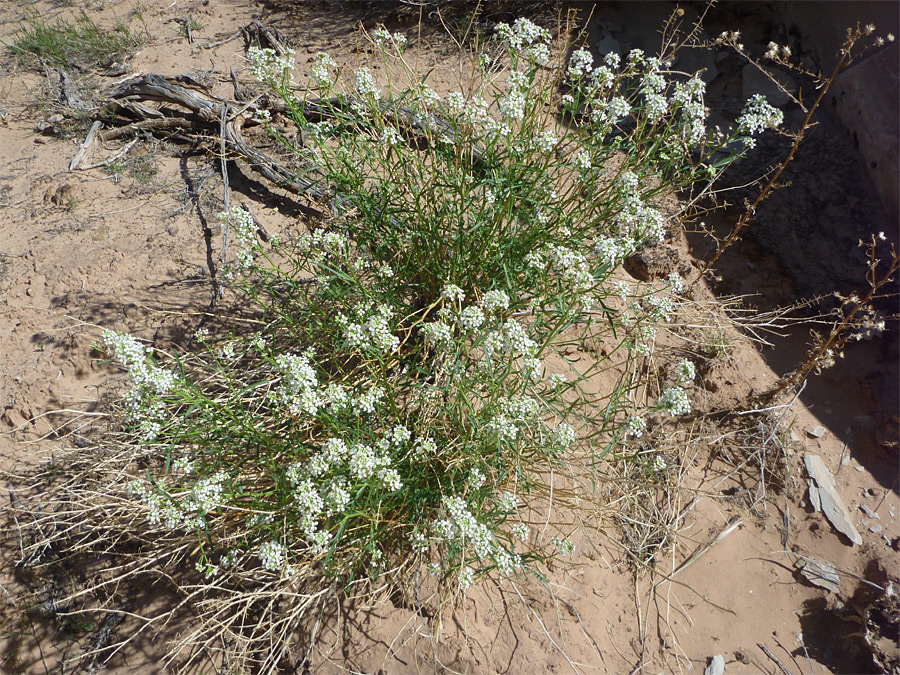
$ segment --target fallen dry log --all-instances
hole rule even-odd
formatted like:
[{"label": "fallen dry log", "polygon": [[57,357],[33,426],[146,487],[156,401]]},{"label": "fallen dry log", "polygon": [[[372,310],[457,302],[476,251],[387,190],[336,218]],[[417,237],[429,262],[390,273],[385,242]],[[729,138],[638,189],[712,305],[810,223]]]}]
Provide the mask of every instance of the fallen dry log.
[{"label": "fallen dry log", "polygon": [[[242,126],[260,110],[284,114],[308,121],[334,121],[336,128],[352,125],[364,134],[370,124],[353,111],[360,103],[351,98],[335,98],[293,102],[289,105],[283,100],[263,95],[250,100],[234,100],[212,94],[203,84],[187,76],[168,77],[151,73],[132,77],[120,82],[101,96],[101,104],[95,108],[97,118],[115,126],[99,133],[99,138],[104,141],[121,138],[137,132],[164,133],[170,138],[180,136],[195,142],[198,135],[206,136],[231,158],[239,158],[247,162],[251,168],[273,183],[295,193],[326,201],[333,212],[344,211],[350,201],[323,180],[310,180],[300,174],[316,176],[316,167],[309,167],[303,172],[289,169],[247,142],[242,135]],[[456,133],[449,122],[433,114],[424,115],[390,100],[379,105],[379,114],[402,132],[410,144],[422,147],[434,139],[453,138]],[[476,150],[472,156],[472,171],[483,174],[489,167],[482,153]],[[249,96],[235,87],[237,97],[244,99]],[[84,160],[73,160],[76,168]]]}]

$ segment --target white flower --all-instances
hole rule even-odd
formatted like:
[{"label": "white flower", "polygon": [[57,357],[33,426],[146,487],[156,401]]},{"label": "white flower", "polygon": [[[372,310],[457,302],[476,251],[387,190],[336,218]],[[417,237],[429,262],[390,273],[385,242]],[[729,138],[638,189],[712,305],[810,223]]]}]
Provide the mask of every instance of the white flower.
[{"label": "white flower", "polygon": [[474,580],[474,572],[468,567],[463,567],[458,574],[458,581],[460,590],[463,591],[467,590],[472,584]]},{"label": "white flower", "polygon": [[568,78],[572,80],[576,80],[588,74],[591,70],[593,62],[593,56],[587,49],[581,48],[572,53],[569,62],[569,66],[566,72]]},{"label": "white flower", "polygon": [[695,366],[690,360],[684,359],[676,366],[676,379],[678,384],[682,384],[693,381],[695,377]]},{"label": "white flower", "polygon": [[564,448],[568,447],[574,443],[576,439],[576,431],[569,425],[565,423],[561,423],[551,431],[551,438],[554,444],[560,447]]},{"label": "white flower", "polygon": [[418,437],[415,442],[414,446],[415,450],[415,456],[420,459],[425,459],[426,457],[430,457],[436,454],[437,450],[437,444],[431,437]]},{"label": "white flower", "polygon": [[574,157],[574,164],[579,171],[584,172],[589,170],[592,165],[592,160],[590,152],[586,150],[583,150]]},{"label": "white flower", "polygon": [[665,115],[668,109],[668,102],[666,98],[659,94],[652,93],[645,96],[645,112],[651,121],[657,121]]},{"label": "white flower", "polygon": [[511,27],[505,23],[498,23],[495,27],[495,31],[498,37],[512,50],[516,52],[537,42],[549,42],[551,38],[549,31],[538,26],[526,18],[518,18]]},{"label": "white flower", "polygon": [[371,74],[368,68],[364,67],[354,71],[354,87],[358,94],[364,98],[368,99],[370,97],[376,101],[381,98],[381,92],[377,87]]},{"label": "white flower", "polygon": [[288,551],[285,546],[275,541],[270,541],[261,545],[258,551],[258,556],[264,569],[272,571],[279,571],[284,567]]},{"label": "white flower", "polygon": [[657,407],[663,412],[673,415],[688,414],[691,410],[690,402],[685,390],[677,385],[673,387],[666,388],[660,396],[657,402]]},{"label": "white flower", "polygon": [[737,121],[739,131],[746,133],[752,136],[757,134],[767,128],[775,128],[783,123],[783,113],[769,104],[763,95],[757,94],[749,99]]},{"label": "white flower", "polygon": [[315,86],[313,87],[325,90],[330,89],[333,84],[330,69],[337,67],[336,62],[326,53],[320,52],[315,55],[312,67],[311,66],[310,76]]},{"label": "white flower", "polygon": [[279,57],[273,49],[262,49],[254,45],[248,48],[247,55],[254,78],[263,83],[272,84],[280,83],[281,79],[287,77],[294,67],[293,50],[287,50],[285,57]]},{"label": "white flower", "polygon": [[469,306],[462,310],[456,319],[459,326],[464,330],[474,330],[481,326],[485,319],[485,315],[481,308],[474,306]]},{"label": "white flower", "polygon": [[491,313],[508,309],[510,301],[508,295],[502,291],[491,290],[486,292],[482,297],[478,303],[486,313]]},{"label": "white flower", "polygon": [[465,292],[459,287],[453,284],[448,284],[441,290],[441,296],[446,300],[450,302],[462,302],[465,297]]},{"label": "white flower", "polygon": [[567,378],[565,374],[558,373],[554,373],[549,376],[548,381],[548,385],[552,388],[556,388],[567,382]]},{"label": "white flower", "polygon": [[275,394],[276,400],[288,408],[291,413],[297,415],[304,414],[315,415],[324,403],[323,397],[318,390],[318,382],[315,370],[310,362],[309,355],[286,354],[278,356],[275,360],[278,369],[282,375],[281,383]]},{"label": "white flower", "polygon": [[642,418],[635,416],[631,416],[626,423],[627,434],[636,437],[634,438],[639,438],[643,435],[646,425],[646,421]]},{"label": "white flower", "polygon": [[556,549],[560,555],[565,556],[571,553],[575,550],[575,545],[571,541],[567,540],[561,540],[554,537],[551,542]]},{"label": "white flower", "polygon": [[667,279],[667,283],[674,294],[675,293],[681,293],[684,289],[684,281],[677,272],[673,272],[668,275]]},{"label": "white flower", "polygon": [[519,500],[516,495],[508,491],[504,491],[500,495],[497,501],[498,508],[502,511],[509,512],[515,511],[518,507]]},{"label": "white flower", "polygon": [[516,523],[512,528],[512,532],[513,536],[523,542],[527,541],[530,534],[530,528],[523,523]]},{"label": "white flower", "polygon": [[446,98],[448,107],[452,112],[457,113],[462,112],[466,104],[464,97],[460,92],[451,92]]},{"label": "white flower", "polygon": [[382,131],[380,138],[380,144],[391,147],[396,146],[402,143],[403,139],[395,128],[388,125]]},{"label": "white flower", "polygon": [[540,151],[545,153],[549,153],[556,147],[558,140],[555,134],[551,131],[543,131],[534,136],[533,142],[534,146]]}]

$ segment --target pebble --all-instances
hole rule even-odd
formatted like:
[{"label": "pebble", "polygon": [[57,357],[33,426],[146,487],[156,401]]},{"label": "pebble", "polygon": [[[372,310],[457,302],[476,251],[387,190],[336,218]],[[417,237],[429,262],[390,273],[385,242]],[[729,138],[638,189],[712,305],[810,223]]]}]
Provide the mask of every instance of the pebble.
[{"label": "pebble", "polygon": [[861,504],[859,508],[864,512],[867,517],[874,519],[880,519],[880,517],[877,513],[873,511],[865,504]]},{"label": "pebble", "polygon": [[883,527],[880,525],[875,524],[870,527],[869,526],[869,531],[873,533],[877,533],[882,531]]},{"label": "pebble", "polygon": [[723,675],[725,666],[723,655],[715,655],[710,660],[709,664],[704,671],[704,675]]},{"label": "pebble", "polygon": [[167,227],[166,232],[171,236],[175,236],[177,235],[179,230],[177,226],[173,223]]},{"label": "pebble", "polygon": [[821,438],[827,431],[825,427],[820,425],[808,427],[806,432],[812,437],[817,438]]}]

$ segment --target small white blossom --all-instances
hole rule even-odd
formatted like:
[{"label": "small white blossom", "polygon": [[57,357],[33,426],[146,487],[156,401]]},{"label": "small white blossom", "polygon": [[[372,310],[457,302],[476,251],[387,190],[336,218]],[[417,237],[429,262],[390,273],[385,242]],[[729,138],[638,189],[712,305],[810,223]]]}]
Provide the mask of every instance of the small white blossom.
[{"label": "small white blossom", "polygon": [[486,292],[479,301],[478,303],[485,312],[492,313],[508,309],[510,301],[508,295],[502,291],[491,290]]},{"label": "small white blossom", "polygon": [[673,415],[688,414],[691,410],[690,401],[685,390],[679,386],[675,386],[664,389],[657,402],[657,407],[663,412]]},{"label": "small white blossom", "polygon": [[258,550],[258,556],[264,569],[271,571],[278,571],[282,569],[286,562],[288,552],[285,546],[275,541],[270,541],[262,544]]},{"label": "small white blossom", "polygon": [[369,69],[364,67],[354,71],[354,87],[359,95],[366,99],[371,98],[376,101],[381,98],[381,92],[377,87]]},{"label": "small white blossom", "polygon": [[695,377],[695,368],[694,363],[684,358],[676,367],[676,379],[678,384],[682,384],[693,381]]},{"label": "small white blossom", "polygon": [[481,308],[476,306],[469,306],[462,310],[457,318],[457,322],[463,330],[474,330],[481,326],[485,320],[485,315]]}]

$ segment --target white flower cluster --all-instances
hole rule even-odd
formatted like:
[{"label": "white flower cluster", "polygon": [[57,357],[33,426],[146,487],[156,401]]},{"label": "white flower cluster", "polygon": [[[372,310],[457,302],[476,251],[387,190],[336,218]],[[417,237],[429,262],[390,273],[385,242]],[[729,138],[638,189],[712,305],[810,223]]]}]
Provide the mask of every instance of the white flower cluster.
[{"label": "white flower cluster", "polygon": [[[562,282],[568,286],[569,293],[573,296],[578,296],[590,291],[596,282],[590,271],[587,259],[582,253],[561,245],[550,244],[542,252],[545,259],[549,260],[552,270],[556,272]],[[585,307],[590,305],[589,299],[583,296],[582,303]]]},{"label": "white flower cluster", "polygon": [[696,375],[695,366],[693,362],[687,359],[683,359],[676,367],[675,371],[676,381],[679,385],[694,381]]},{"label": "white flower cluster", "polygon": [[549,58],[549,48],[547,44],[551,38],[549,31],[537,25],[525,18],[518,18],[511,27],[505,23],[496,23],[495,30],[497,36],[512,52],[519,54],[530,62],[542,65],[546,63]]},{"label": "white flower cluster", "polygon": [[317,230],[309,234],[305,234],[300,236],[297,241],[297,247],[302,251],[307,251],[317,255],[322,255],[341,256],[346,254],[350,247],[350,243],[345,236],[337,232],[328,232],[324,230]]},{"label": "white flower cluster", "polygon": [[287,78],[294,67],[294,50],[287,50],[286,56],[280,58],[272,48],[260,49],[257,45],[248,47],[247,54],[252,74],[257,81],[271,85],[279,85],[283,78]]},{"label": "white flower cluster", "polygon": [[354,71],[354,87],[357,93],[366,100],[370,100],[378,101],[381,97],[381,93],[376,84],[367,66]]},{"label": "white flower cluster", "polygon": [[626,434],[638,438],[642,437],[646,426],[646,419],[632,415],[626,422],[625,426],[626,430]]},{"label": "white flower cluster", "polygon": [[671,99],[673,104],[680,108],[683,116],[681,131],[682,137],[690,143],[695,144],[700,142],[706,133],[705,122],[708,112],[704,104],[705,84],[699,76],[695,75],[686,82],[680,82],[676,83]]},{"label": "white flower cluster", "polygon": [[441,291],[441,297],[450,302],[460,303],[464,301],[465,297],[465,292],[459,287],[453,284],[447,284]]},{"label": "white flower cluster", "polygon": [[631,238],[635,248],[649,241],[661,242],[665,234],[664,225],[664,219],[660,211],[645,203],[639,189],[640,180],[632,171],[624,171],[619,178],[619,188],[622,201],[618,216],[618,221],[623,234]]},{"label": "white flower cluster", "polygon": [[508,309],[510,302],[508,295],[503,291],[492,290],[486,292],[478,302],[479,306],[487,313],[489,314]]},{"label": "white flower cluster", "polygon": [[380,137],[380,143],[385,146],[392,147],[400,145],[403,141],[403,140],[397,129],[387,124],[382,131]]},{"label": "white flower cluster", "polygon": [[[754,136],[768,128],[776,128],[783,123],[783,113],[768,103],[763,95],[757,94],[749,99],[737,121],[739,131]],[[752,139],[746,139],[745,144],[753,148]]]},{"label": "white flower cluster", "polygon": [[536,134],[532,140],[532,146],[542,153],[550,153],[555,148],[559,141],[555,134],[551,131],[543,131]]},{"label": "white flower cluster", "polygon": [[287,354],[279,355],[275,360],[276,366],[282,375],[280,384],[275,393],[275,398],[279,404],[283,405],[294,415],[316,415],[324,403],[323,397],[319,391],[316,371],[310,361],[312,354],[308,352],[304,354]]},{"label": "white flower cluster", "polygon": [[590,74],[592,70],[593,56],[588,50],[581,48],[572,53],[569,61],[569,65],[566,74],[569,80],[576,81]]},{"label": "white flower cluster", "polygon": [[674,310],[673,304],[670,298],[651,295],[644,300],[645,307],[648,311],[648,319],[653,322],[658,322],[662,321],[669,322],[671,319],[671,314]]},{"label": "white flower cluster", "polygon": [[237,274],[243,274],[251,267],[254,261],[253,250],[257,245],[256,234],[256,227],[250,213],[240,206],[233,206],[229,211],[220,213],[217,218],[222,222],[229,224],[234,228],[233,233],[240,245],[236,255],[236,262],[232,265],[228,265],[223,272],[223,278],[230,280]]},{"label": "white flower cluster", "polygon": [[343,313],[339,314],[337,320],[342,327],[344,337],[350,347],[364,352],[373,351],[386,355],[399,347],[399,338],[392,334],[389,323],[394,311],[387,305],[379,305],[374,312],[364,319],[362,323],[351,322]]},{"label": "white flower cluster", "polygon": [[273,540],[263,543],[259,548],[257,554],[264,569],[271,571],[283,571],[286,565],[288,552],[286,547],[280,543]]},{"label": "white flower cluster", "polygon": [[126,420],[130,423],[138,425],[140,439],[145,442],[152,442],[158,436],[165,411],[165,407],[158,397],[168,394],[178,383],[177,375],[172,371],[164,369],[154,364],[151,359],[152,351],[141,344],[131,335],[106,329],[102,334],[104,342],[113,352],[118,361],[127,369],[132,386],[124,398]]},{"label": "white flower cluster", "polygon": [[498,329],[493,331],[486,336],[483,342],[482,347],[486,355],[490,356],[496,353],[500,353],[517,357],[533,356],[538,344],[529,337],[526,331],[520,323],[513,319],[509,319]]},{"label": "white flower cluster", "polygon": [[[433,523],[432,530],[435,536],[449,544],[456,544],[463,548],[470,546],[480,559],[492,558],[501,574],[510,574],[523,564],[520,557],[510,553],[495,541],[489,529],[472,514],[463,498],[443,496],[443,506],[447,516]],[[459,573],[460,589],[465,590],[472,583],[473,575],[469,567],[464,567]]]},{"label": "white flower cluster", "polygon": [[407,42],[406,36],[400,33],[391,33],[383,27],[379,27],[372,31],[371,37],[377,46],[382,47],[387,43],[391,42],[399,48],[402,48]]},{"label": "white flower cluster", "polygon": [[501,440],[515,441],[518,436],[520,424],[533,424],[538,418],[539,406],[536,400],[527,396],[518,396],[516,397],[500,397],[497,402],[500,412],[492,417],[487,423],[484,428],[487,435]]},{"label": "white flower cluster", "polygon": [[504,120],[508,122],[513,121],[519,121],[523,119],[525,114],[526,101],[529,87],[529,82],[526,75],[518,71],[512,71],[507,79],[507,89],[505,95],[501,96],[498,101],[498,108]]},{"label": "white flower cluster", "polygon": [[427,323],[422,325],[421,331],[426,343],[435,346],[449,344],[453,338],[453,329],[447,324],[441,321]]},{"label": "white flower cluster", "polygon": [[118,361],[128,370],[130,380],[135,388],[151,394],[164,395],[170,392],[177,383],[177,377],[175,373],[155,365],[151,360],[152,350],[142,345],[131,335],[110,330],[104,330],[102,336],[105,343],[113,352]]},{"label": "white flower cluster", "polygon": [[595,243],[593,247],[593,251],[600,261],[610,269],[615,267],[625,258],[629,255],[634,252],[634,242],[630,239],[625,238],[601,237]]},{"label": "white flower cluster", "polygon": [[147,484],[143,481],[132,481],[129,485],[129,492],[133,495],[139,496],[148,509],[148,521],[155,526],[161,524],[170,529],[182,527],[190,529],[203,529],[206,525],[203,516],[217,508],[222,502],[228,476],[223,470],[198,480],[189,494],[180,500],[165,492],[160,488]]},{"label": "white flower cluster", "polygon": [[632,107],[626,98],[619,96],[614,96],[607,99],[599,99],[591,103],[590,110],[590,117],[592,122],[603,127],[609,127],[617,123],[623,118],[631,114]]},{"label": "white flower cluster", "polygon": [[684,281],[681,277],[677,272],[672,272],[666,277],[666,282],[672,292],[678,294],[684,291]]},{"label": "white flower cluster", "polygon": [[485,320],[485,315],[483,310],[479,306],[470,305],[462,310],[455,318],[457,323],[461,329],[469,331],[475,330],[483,324]]},{"label": "white flower cluster", "polygon": [[569,425],[565,423],[559,423],[551,432],[551,439],[554,444],[555,445],[561,448],[567,448],[575,442],[577,435],[575,430]]},{"label": "white flower cluster", "polygon": [[338,67],[336,63],[331,56],[323,52],[319,52],[314,57],[310,73],[310,77],[314,88],[326,91],[331,89],[333,85],[333,81],[330,69]]},{"label": "white flower cluster", "polygon": [[665,389],[660,396],[657,402],[657,406],[660,411],[673,415],[688,414],[691,410],[690,401],[685,390],[679,386],[674,386]]}]

